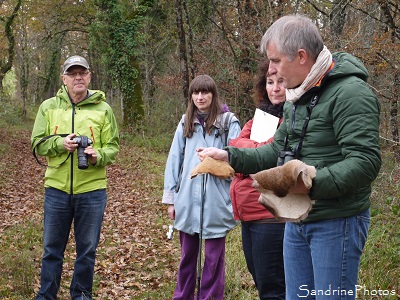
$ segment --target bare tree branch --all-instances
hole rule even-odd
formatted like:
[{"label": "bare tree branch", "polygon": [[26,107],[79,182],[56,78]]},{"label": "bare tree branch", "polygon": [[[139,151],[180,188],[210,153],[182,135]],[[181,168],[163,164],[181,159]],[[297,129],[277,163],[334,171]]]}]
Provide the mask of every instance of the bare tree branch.
[{"label": "bare tree branch", "polygon": [[[350,6],[354,9],[363,13],[369,17],[382,24],[387,25],[388,25],[387,23],[369,13],[369,12],[365,10],[350,3]],[[400,28],[394,24],[391,25],[394,26],[390,28],[392,28],[397,39],[400,39],[400,35],[399,34]]]},{"label": "bare tree branch", "polygon": [[224,20],[223,16],[222,16],[220,11],[215,7],[215,9],[217,13],[221,19],[221,26],[220,26],[211,19],[212,18],[207,17],[210,22],[214,24],[217,28],[221,30],[224,35],[225,36],[232,53],[236,60],[237,58],[237,56],[232,45],[227,32],[224,26],[225,22],[222,20]]},{"label": "bare tree branch", "polygon": [[400,142],[397,142],[393,140],[386,138],[380,135],[379,137],[384,140],[388,142],[390,142],[397,145],[400,145]]},{"label": "bare tree branch", "polygon": [[392,61],[388,58],[383,55],[382,53],[378,52],[377,51],[377,55],[380,57],[392,67],[393,69],[398,70],[399,70],[399,66]]},{"label": "bare tree branch", "polygon": [[398,40],[400,38],[396,29],[397,28],[394,20],[392,15],[391,14],[389,7],[386,1],[378,0],[378,2],[383,13],[385,17],[386,21],[385,23],[388,27],[393,29],[393,36],[396,36]]},{"label": "bare tree branch", "polygon": [[315,5],[314,3],[309,0],[306,0],[313,8],[325,16],[329,17],[328,16],[330,15],[328,14]]},{"label": "bare tree branch", "polygon": [[368,83],[367,83],[371,89],[375,91],[379,96],[389,101],[393,100],[392,99],[392,98],[387,96],[375,87]]}]

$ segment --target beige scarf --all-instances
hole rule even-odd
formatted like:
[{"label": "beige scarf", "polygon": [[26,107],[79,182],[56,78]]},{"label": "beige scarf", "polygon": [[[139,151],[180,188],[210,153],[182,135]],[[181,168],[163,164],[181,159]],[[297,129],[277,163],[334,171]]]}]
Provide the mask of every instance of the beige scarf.
[{"label": "beige scarf", "polygon": [[308,90],[316,85],[329,69],[332,63],[332,55],[325,45],[323,49],[318,56],[316,62],[312,67],[309,74],[300,86],[296,88],[292,89],[286,89],[286,100],[294,103]]}]

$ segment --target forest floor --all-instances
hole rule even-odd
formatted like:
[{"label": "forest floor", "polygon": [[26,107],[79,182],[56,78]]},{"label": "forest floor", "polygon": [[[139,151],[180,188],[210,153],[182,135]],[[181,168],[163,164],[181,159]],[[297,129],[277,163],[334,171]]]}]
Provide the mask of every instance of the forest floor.
[{"label": "forest floor", "polygon": [[[95,289],[98,299],[156,299],[153,293],[167,285],[165,293],[166,299],[171,298],[171,282],[175,281],[177,264],[179,260],[179,245],[177,236],[172,240],[167,240],[166,235],[170,221],[167,218],[166,208],[161,202],[164,161],[159,157],[152,157],[151,153],[121,145],[121,150],[116,163],[108,168],[108,200],[98,252],[95,270]],[[32,293],[37,292],[39,285],[40,264],[42,252],[41,235],[43,215],[44,173],[45,169],[36,162],[30,151],[30,131],[13,132],[0,128],[1,143],[0,178],[2,183],[0,189],[0,245],[15,248],[15,256],[22,251],[19,239],[26,237],[26,226],[37,226],[39,233],[31,234],[32,244],[29,248],[28,259],[34,268],[31,285]],[[72,231],[69,243],[67,247],[59,298],[67,300],[69,293],[69,285],[72,274],[75,251]],[[9,291],[21,288],[17,283],[14,287],[11,279],[19,272],[9,266],[0,263],[0,272],[10,278],[8,286]],[[16,231],[14,241],[6,241],[2,238],[5,231],[15,227],[24,228]],[[0,287],[0,297],[6,294],[5,287]]]},{"label": "forest floor", "polygon": [[[108,199],[96,261],[94,284],[94,299],[135,299],[139,300],[152,299],[163,300],[172,298],[180,255],[179,239],[176,233],[172,240],[168,240],[166,234],[169,226],[172,222],[167,216],[166,208],[161,202],[166,153],[131,145],[125,136],[121,142],[121,148],[116,162],[107,168],[108,186]],[[15,129],[16,126],[0,126],[0,299],[9,300],[20,300],[33,299],[39,288],[41,259],[42,253],[44,176],[45,168],[39,165],[33,157],[30,148],[30,131],[26,129]],[[368,241],[362,258],[360,274],[360,284],[364,289],[364,294],[356,298],[361,300],[381,299],[400,300],[400,268],[399,203],[400,169],[387,151],[385,160],[386,164],[381,171],[372,194],[371,225]],[[226,300],[244,300],[257,299],[257,293],[250,275],[246,268],[241,247],[240,225],[227,235],[226,260]],[[74,241],[72,229],[66,251],[60,290],[58,295],[60,299],[69,299],[69,285],[71,280],[75,255]],[[390,296],[382,296],[377,294],[381,288]]]}]

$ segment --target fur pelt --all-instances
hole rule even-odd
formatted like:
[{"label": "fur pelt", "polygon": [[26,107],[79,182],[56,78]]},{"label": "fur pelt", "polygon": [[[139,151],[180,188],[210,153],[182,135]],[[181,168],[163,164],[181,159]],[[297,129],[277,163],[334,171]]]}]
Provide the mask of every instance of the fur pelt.
[{"label": "fur pelt", "polygon": [[205,174],[207,173],[212,175],[221,179],[226,179],[233,178],[235,174],[234,170],[233,169],[229,164],[228,162],[213,159],[213,158],[207,156],[204,160],[195,167],[191,172],[191,179],[195,177],[200,174]]},{"label": "fur pelt", "polygon": [[309,166],[298,160],[291,160],[284,165],[259,172],[251,176],[254,180],[253,185],[261,194],[258,202],[265,207],[274,215],[276,219],[283,221],[290,221],[297,222],[306,218],[312,206],[313,202],[308,195],[291,193],[290,190],[296,186],[299,178],[303,182],[306,188],[310,189],[312,186],[312,180],[316,175],[316,171],[313,166]]}]

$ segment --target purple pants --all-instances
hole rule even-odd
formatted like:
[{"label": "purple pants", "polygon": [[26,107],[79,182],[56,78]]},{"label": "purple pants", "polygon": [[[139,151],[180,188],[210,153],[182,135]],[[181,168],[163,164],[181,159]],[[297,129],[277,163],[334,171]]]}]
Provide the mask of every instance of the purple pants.
[{"label": "purple pants", "polygon": [[[222,300],[224,296],[225,282],[225,237],[221,238],[209,239],[204,240],[205,248],[205,253],[203,253],[202,260],[204,263],[201,279],[200,298],[196,300]],[[178,271],[177,285],[175,290],[173,300],[190,300],[195,299],[195,289],[197,281],[197,263],[199,248],[199,234],[191,235],[181,232],[180,231],[181,255],[181,259]]]}]

